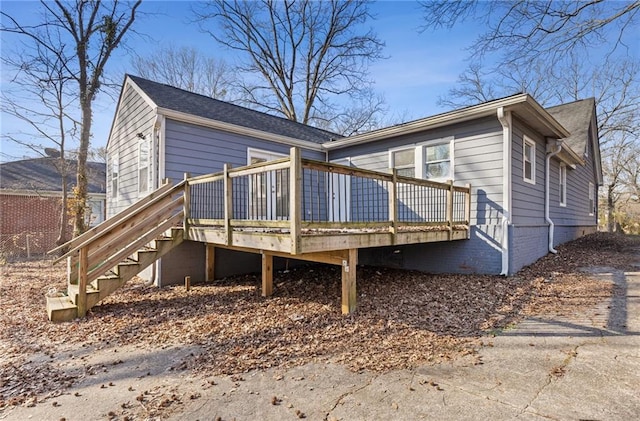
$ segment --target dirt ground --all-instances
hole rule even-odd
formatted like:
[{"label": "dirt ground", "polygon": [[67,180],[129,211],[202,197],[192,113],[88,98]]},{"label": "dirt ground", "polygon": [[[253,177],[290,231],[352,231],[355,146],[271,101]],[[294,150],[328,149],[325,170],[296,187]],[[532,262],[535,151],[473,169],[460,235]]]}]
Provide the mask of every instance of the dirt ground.
[{"label": "dirt ground", "polygon": [[[243,375],[271,368],[285,369],[310,364],[338,364],[353,372],[382,372],[464,359],[473,365],[477,350],[490,344],[490,334],[530,316],[546,317],[584,311],[617,293],[614,284],[595,279],[579,268],[603,265],[623,270],[633,270],[631,249],[640,245],[640,237],[596,234],[559,247],[558,255],[549,255],[513,276],[437,275],[369,267],[358,267],[358,312],[347,317],[340,314],[340,273],[334,266],[311,266],[274,274],[274,296],[267,298],[260,297],[260,275],[239,276],[193,286],[189,292],[181,286],[159,289],[134,280],[92,310],[86,319],[60,324],[47,321],[44,295],[53,288],[64,289],[64,267],[52,267],[48,261],[10,263],[0,266],[0,413],[17,406],[31,407],[47,399],[55,407],[55,399],[90,378],[104,390],[115,386],[105,373],[117,371],[124,358],[117,357],[134,349],[155,356],[168,354],[160,365],[172,373],[185,373],[204,382],[210,376],[225,376],[231,384],[241,381]],[[124,403],[119,413],[107,413],[107,418],[129,420],[168,416],[176,409],[175,400],[199,398],[196,394],[181,398],[169,392],[153,394],[162,381],[151,364],[135,366],[143,370],[144,390],[136,399],[139,405]]]}]

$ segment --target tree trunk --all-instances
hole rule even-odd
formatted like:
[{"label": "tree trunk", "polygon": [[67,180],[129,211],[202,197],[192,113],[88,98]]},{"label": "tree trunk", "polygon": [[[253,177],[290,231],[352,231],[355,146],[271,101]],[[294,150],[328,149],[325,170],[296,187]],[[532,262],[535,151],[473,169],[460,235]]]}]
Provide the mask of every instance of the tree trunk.
[{"label": "tree trunk", "polygon": [[80,140],[80,145],[77,159],[76,188],[76,193],[74,215],[74,237],[79,235],[86,231],[85,215],[85,211],[87,199],[87,187],[88,183],[86,165],[90,140],[92,115],[90,101],[86,96],[81,93],[82,121],[82,126]]},{"label": "tree trunk", "polygon": [[615,226],[615,213],[614,215],[615,210],[614,193],[615,184],[609,184],[607,191],[607,212],[608,232],[614,232]]},{"label": "tree trunk", "polygon": [[[56,246],[59,246],[69,241],[67,233],[68,217],[68,195],[67,182],[68,177],[66,173],[62,177],[62,194],[61,203],[59,228],[58,237],[56,241]],[[63,249],[60,251],[60,255],[64,254],[67,251]]]}]

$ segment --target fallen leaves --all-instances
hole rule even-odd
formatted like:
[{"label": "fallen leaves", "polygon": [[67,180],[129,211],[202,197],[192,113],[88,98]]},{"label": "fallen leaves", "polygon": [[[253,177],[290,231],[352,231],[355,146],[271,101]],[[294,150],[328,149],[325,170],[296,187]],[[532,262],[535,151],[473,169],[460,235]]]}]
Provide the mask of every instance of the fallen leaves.
[{"label": "fallen leaves", "polygon": [[[189,370],[206,375],[230,374],[233,382],[242,381],[241,372],[278,366],[284,368],[311,362],[339,362],[353,369],[382,371],[450,360],[474,354],[482,344],[479,338],[489,330],[506,328],[526,315],[548,316],[580,311],[610,296],[614,291],[612,284],[591,277],[578,269],[599,264],[628,269],[634,258],[629,251],[638,238],[598,234],[559,247],[558,255],[549,255],[512,277],[469,275],[431,275],[418,272],[368,267],[358,267],[358,311],[346,317],[340,314],[340,270],[331,266],[292,269],[274,274],[274,296],[263,298],[260,293],[261,280],[258,275],[237,276],[207,284],[193,284],[189,292],[180,286],[159,289],[134,280],[93,309],[86,319],[54,325],[46,319],[44,294],[52,288],[64,289],[64,267],[51,267],[48,262],[13,263],[1,267],[0,296],[1,313],[0,350],[0,406],[25,404],[42,395],[54,396],[84,376],[99,376],[108,366],[86,366],[82,372],[67,372],[60,364],[61,352],[88,351],[128,344],[157,349],[175,345],[195,346],[198,351],[174,364],[174,370]],[[177,396],[160,399],[140,393],[137,402],[151,413],[181,402]],[[109,366],[121,364],[123,360],[115,359]]]}]

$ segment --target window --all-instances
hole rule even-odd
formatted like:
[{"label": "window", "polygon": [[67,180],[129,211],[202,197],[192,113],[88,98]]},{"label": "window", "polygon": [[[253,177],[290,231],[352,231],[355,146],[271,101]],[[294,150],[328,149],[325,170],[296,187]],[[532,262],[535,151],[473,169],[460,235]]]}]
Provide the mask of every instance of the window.
[{"label": "window", "polygon": [[589,183],[589,215],[594,215],[595,211],[595,187],[593,183]]},{"label": "window", "polygon": [[566,207],[566,183],[567,169],[565,164],[561,163],[559,167],[559,186],[560,206]]},{"label": "window", "polygon": [[415,167],[415,147],[410,149],[403,149],[391,151],[391,162],[390,164],[391,168],[395,168],[397,170],[397,174],[401,176],[414,177],[416,176]]},{"label": "window", "polygon": [[150,158],[151,152],[150,141],[144,137],[140,138],[138,152],[138,188],[140,193],[146,193],[149,189],[151,184],[150,179],[151,173],[150,168],[151,156]]},{"label": "window", "polygon": [[445,144],[427,145],[424,146],[424,167],[423,178],[428,179],[446,180],[453,179],[451,160],[451,150],[450,143],[443,143]]},{"label": "window", "polygon": [[119,157],[117,153],[112,155],[110,168],[111,174],[110,180],[111,182],[111,197],[117,198],[119,193],[118,191],[119,185],[118,179],[119,177]]},{"label": "window", "polygon": [[535,185],[535,177],[536,167],[535,169],[536,146],[534,142],[525,136],[523,139],[523,177],[524,181]]}]

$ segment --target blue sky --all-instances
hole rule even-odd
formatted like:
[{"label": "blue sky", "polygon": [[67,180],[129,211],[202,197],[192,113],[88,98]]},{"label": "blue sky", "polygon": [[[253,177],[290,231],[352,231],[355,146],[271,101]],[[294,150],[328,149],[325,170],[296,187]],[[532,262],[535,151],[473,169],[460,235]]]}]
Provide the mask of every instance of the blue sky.
[{"label": "blue sky", "polygon": [[[459,74],[465,67],[466,48],[475,38],[481,30],[470,25],[461,25],[453,31],[427,32],[419,33],[419,28],[422,23],[422,14],[418,4],[413,1],[380,1],[373,4],[372,11],[377,17],[368,23],[386,44],[384,55],[389,57],[370,66],[370,75],[377,91],[385,96],[390,114],[400,115],[410,119],[423,117],[444,111],[436,106],[437,97],[445,94],[455,83]],[[136,31],[149,37],[131,39],[130,46],[142,55],[155,50],[161,45],[169,43],[177,47],[190,46],[211,55],[221,56],[231,63],[235,58],[231,52],[221,49],[209,35],[200,32],[198,25],[190,22],[190,1],[144,1],[141,10],[150,14],[136,22]],[[95,104],[92,147],[105,146],[116,105],[115,100],[102,95]],[[22,2],[1,1],[0,6],[3,11],[19,19],[32,19],[38,15],[39,3],[30,1]],[[126,72],[133,72],[130,62],[130,56],[121,49],[108,65],[108,74],[116,80],[121,80]],[[0,161],[8,161],[35,156],[33,152],[19,147],[14,143],[3,139],[0,150]],[[2,134],[17,132],[21,126],[7,116],[3,114],[0,121]],[[2,33],[2,54],[8,53],[15,42],[15,38]],[[2,90],[6,89],[10,84],[6,70],[2,68]]]}]

